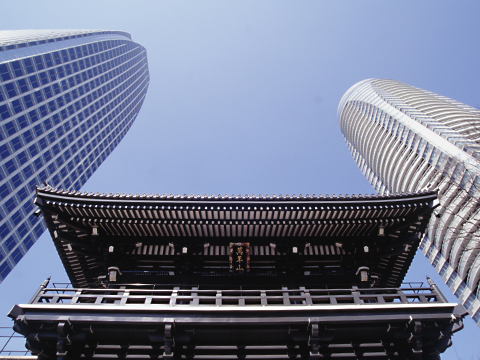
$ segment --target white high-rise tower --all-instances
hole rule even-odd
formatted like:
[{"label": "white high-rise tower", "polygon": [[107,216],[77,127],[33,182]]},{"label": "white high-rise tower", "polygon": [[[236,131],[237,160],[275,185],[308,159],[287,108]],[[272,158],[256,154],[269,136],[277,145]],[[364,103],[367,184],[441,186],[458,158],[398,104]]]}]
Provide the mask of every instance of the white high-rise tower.
[{"label": "white high-rise tower", "polygon": [[427,188],[438,189],[440,204],[430,222],[427,235],[420,244],[421,250],[459,300],[467,309],[475,321],[480,326],[480,184],[480,111],[476,109],[443,96],[392,80],[370,79],[359,82],[351,87],[342,98],[338,110],[338,119],[348,147],[360,169],[372,186],[381,194],[419,191]]}]

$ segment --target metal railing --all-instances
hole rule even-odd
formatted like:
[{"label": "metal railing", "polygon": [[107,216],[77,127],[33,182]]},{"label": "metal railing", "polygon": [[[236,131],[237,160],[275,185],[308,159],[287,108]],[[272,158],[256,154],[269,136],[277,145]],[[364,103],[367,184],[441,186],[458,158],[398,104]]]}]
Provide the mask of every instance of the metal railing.
[{"label": "metal railing", "polygon": [[[13,331],[12,327],[0,327],[0,356],[26,356],[31,355],[29,351],[25,349],[25,340],[24,336],[18,334]],[[18,350],[22,348],[24,350]]]}]

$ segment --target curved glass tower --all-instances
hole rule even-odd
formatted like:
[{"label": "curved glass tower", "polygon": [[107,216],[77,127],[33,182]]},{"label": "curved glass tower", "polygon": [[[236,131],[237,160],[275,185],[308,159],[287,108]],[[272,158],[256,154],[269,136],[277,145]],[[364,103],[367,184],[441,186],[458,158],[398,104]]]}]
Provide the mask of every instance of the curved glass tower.
[{"label": "curved glass tower", "polygon": [[78,190],[112,151],[130,128],[138,113],[145,97],[149,82],[149,74],[145,48],[132,41],[130,34],[119,31],[84,30],[17,30],[13,31],[0,31],[0,282],[6,277],[46,228],[44,223],[34,216],[35,187],[45,182],[55,187]]},{"label": "curved glass tower", "polygon": [[430,222],[427,234],[420,246],[425,255],[478,324],[480,320],[480,199],[480,110],[471,107],[440,95],[407,85],[393,80],[369,79],[360,82],[351,87],[342,98],[338,110],[338,120],[347,145],[354,159],[369,182],[381,194],[418,191],[438,188],[440,204]]}]

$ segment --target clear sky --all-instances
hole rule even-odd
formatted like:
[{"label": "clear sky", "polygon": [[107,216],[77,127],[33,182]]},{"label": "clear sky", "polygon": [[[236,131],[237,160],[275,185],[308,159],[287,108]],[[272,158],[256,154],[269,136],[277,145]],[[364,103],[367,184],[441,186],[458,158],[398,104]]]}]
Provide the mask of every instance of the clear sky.
[{"label": "clear sky", "polygon": [[[480,1],[455,2],[435,0],[413,1],[360,0],[324,1],[271,1],[267,0],[173,1],[23,1],[1,2],[1,29],[105,29],[126,31],[147,50],[151,80],[146,99],[134,125],[120,144],[81,190],[96,192],[190,194],[371,194],[373,190],[360,173],[345,146],[336,117],[338,103],[346,90],[358,81],[368,78],[390,78],[444,95],[473,106],[480,107],[480,18]],[[50,274],[56,282],[67,281],[48,234],[42,237],[0,286],[0,312],[5,314],[14,303],[27,302],[41,282]],[[445,353],[442,359],[477,359],[480,352],[480,329],[468,318],[465,329],[454,336],[454,346]],[[422,281],[434,270],[419,253],[407,277],[412,281]],[[0,326],[9,325],[9,320],[0,318]]]}]

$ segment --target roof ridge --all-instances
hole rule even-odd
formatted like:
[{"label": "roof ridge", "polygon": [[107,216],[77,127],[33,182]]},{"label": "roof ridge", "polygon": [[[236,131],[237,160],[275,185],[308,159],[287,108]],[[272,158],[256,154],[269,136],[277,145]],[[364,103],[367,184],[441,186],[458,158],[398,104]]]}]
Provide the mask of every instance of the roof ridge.
[{"label": "roof ridge", "polygon": [[337,200],[342,201],[347,200],[370,199],[394,199],[437,194],[437,190],[422,190],[418,192],[409,192],[395,193],[386,195],[364,194],[366,195],[358,194],[337,194],[328,194],[324,195],[308,194],[291,195],[287,194],[283,195],[269,194],[264,195],[260,194],[244,195],[227,194],[223,195],[193,194],[188,195],[186,194],[166,194],[140,193],[112,193],[89,192],[85,191],[57,189],[49,185],[42,187],[37,187],[37,194],[41,192],[45,193],[66,195],[74,197],[100,198],[109,199],[151,199],[186,200],[196,201],[215,200],[243,200],[250,201],[281,200],[296,201],[300,200],[304,201],[325,200]]}]

